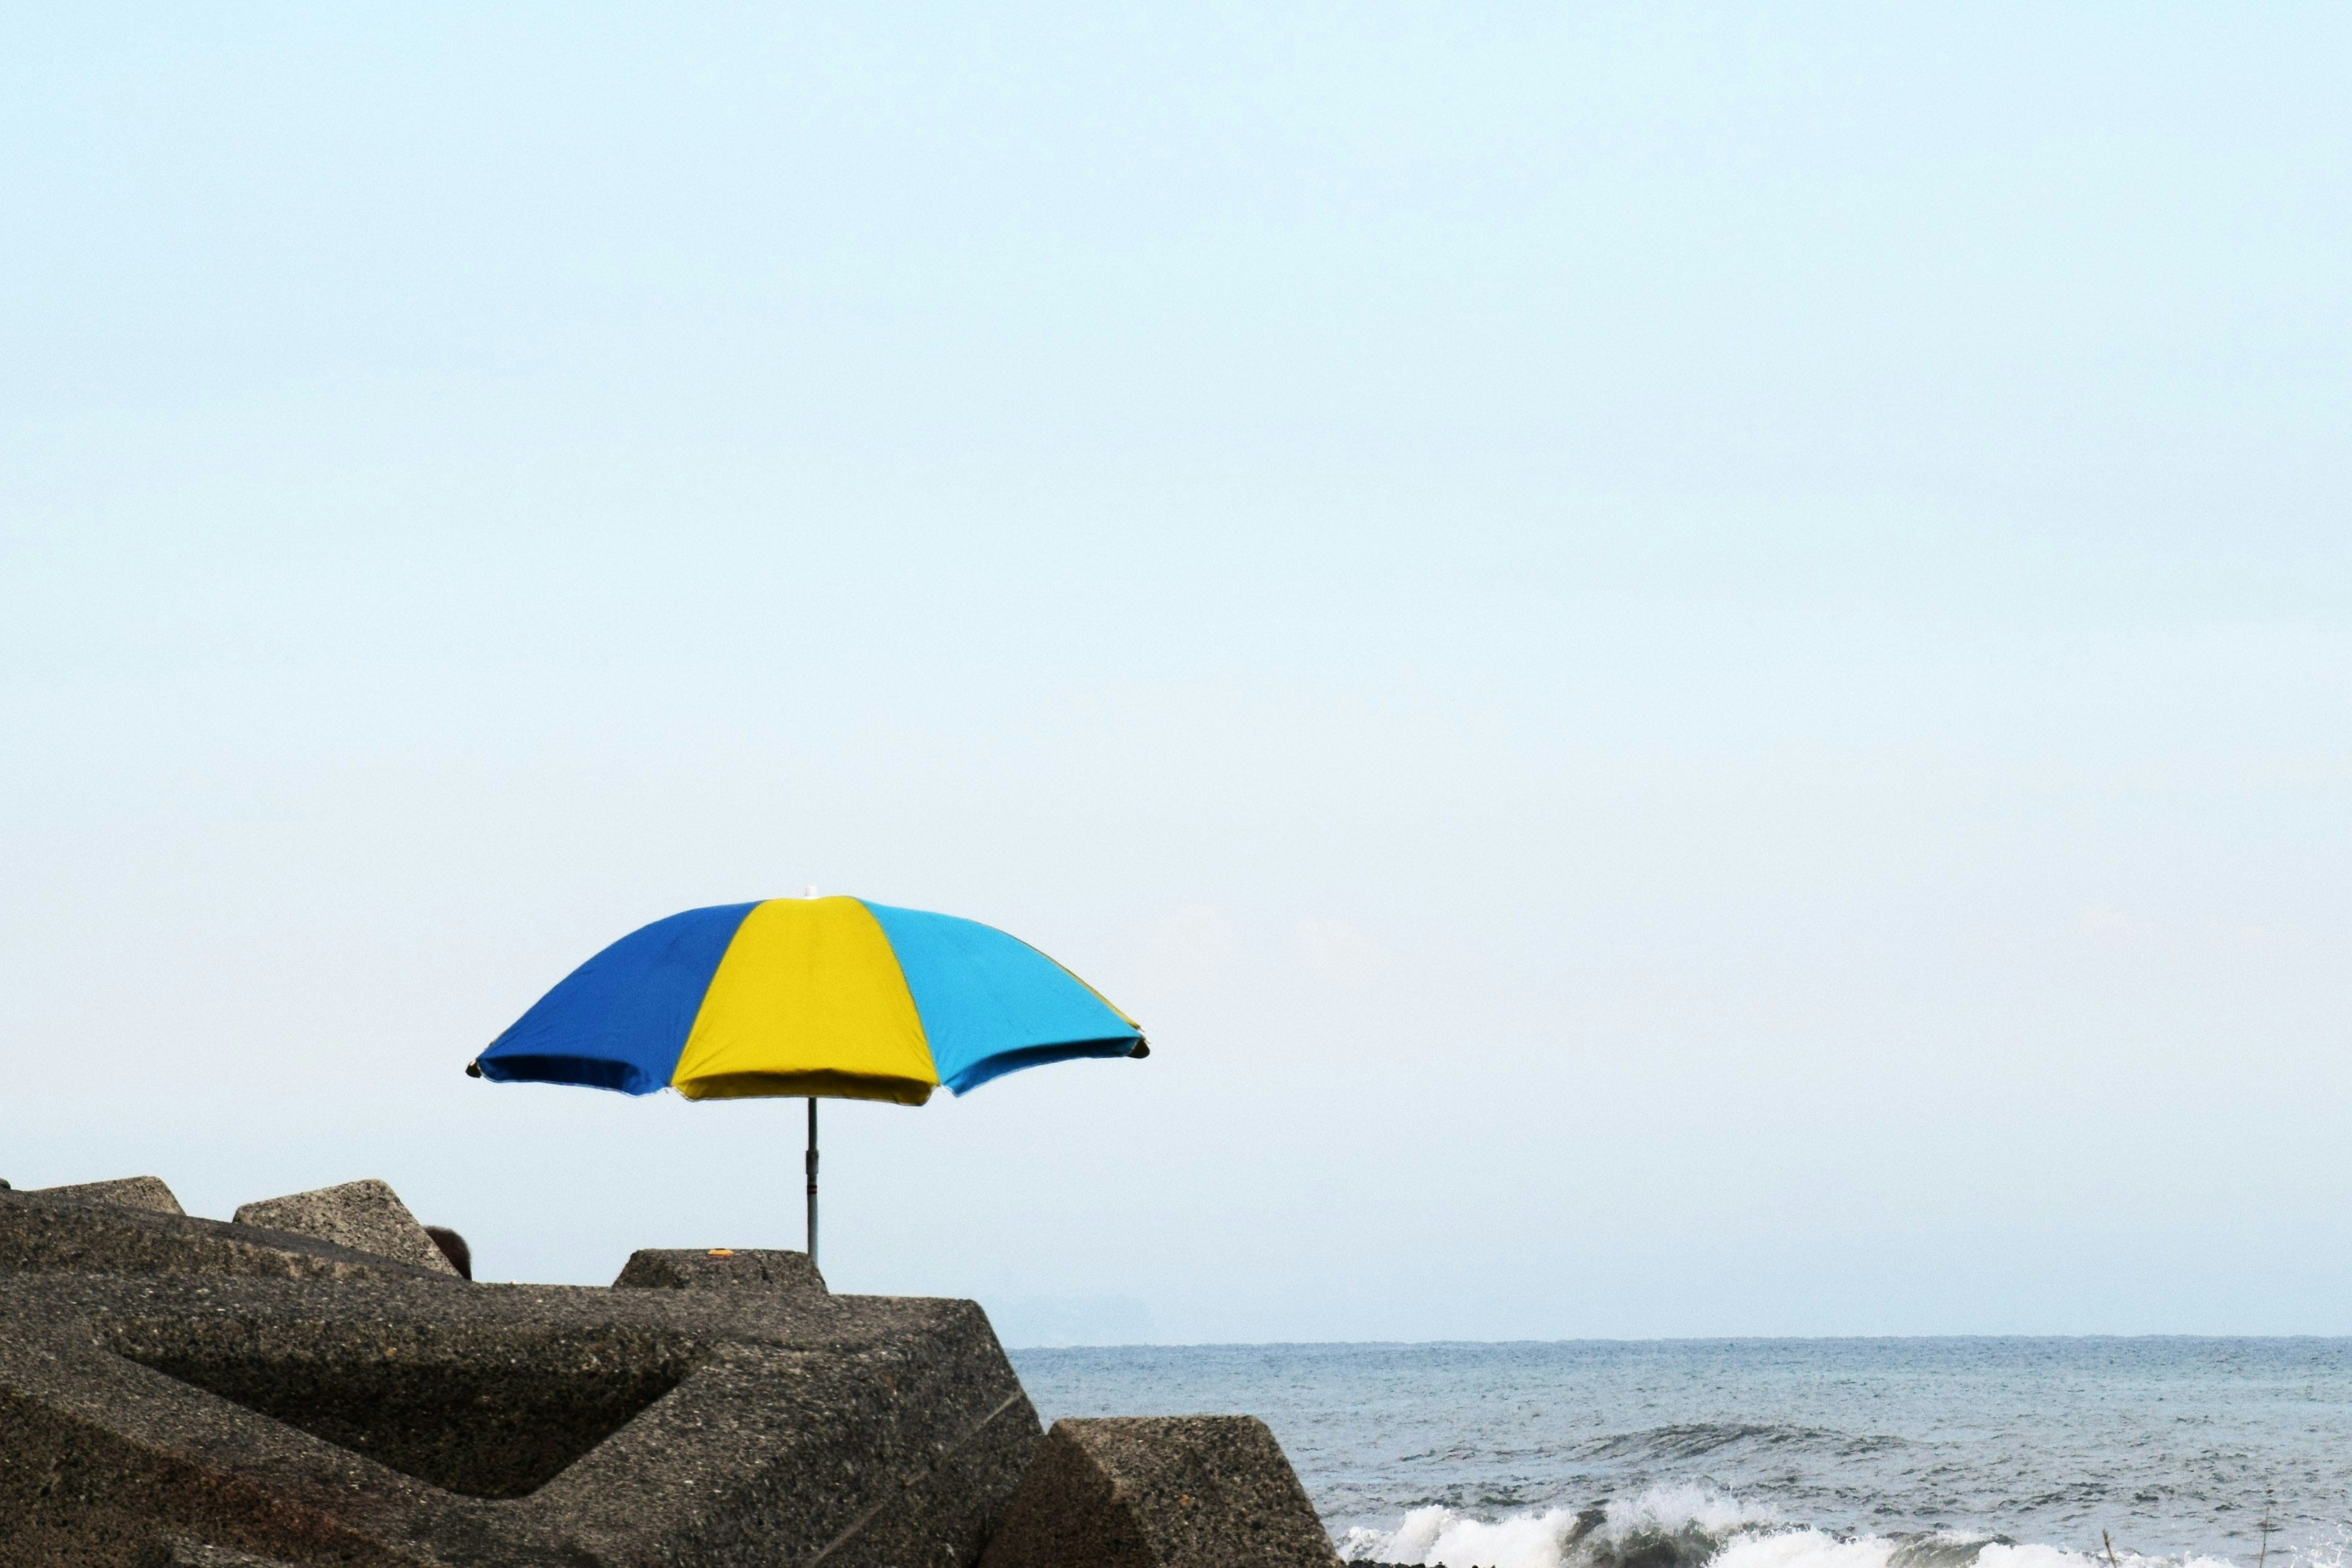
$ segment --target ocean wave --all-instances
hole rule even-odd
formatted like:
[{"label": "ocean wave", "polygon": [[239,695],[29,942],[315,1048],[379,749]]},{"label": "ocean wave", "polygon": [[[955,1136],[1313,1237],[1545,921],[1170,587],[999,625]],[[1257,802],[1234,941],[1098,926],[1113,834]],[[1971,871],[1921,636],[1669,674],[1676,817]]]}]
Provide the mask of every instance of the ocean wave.
[{"label": "ocean wave", "polygon": [[[1582,1511],[1554,1508],[1485,1521],[1440,1504],[1413,1509],[1391,1531],[1350,1528],[1339,1543],[1342,1556],[1353,1563],[1418,1565],[1422,1568],[2235,1568],[2228,1560],[2199,1555],[2160,1559],[2118,1550],[2114,1559],[2060,1547],[1944,1532],[1888,1536],[1845,1536],[1784,1521],[1779,1514],[1703,1488],[1663,1487]],[[2273,1551],[2281,1568],[2344,1568],[2341,1552],[2294,1561]]]},{"label": "ocean wave", "polygon": [[1801,1449],[1850,1458],[1886,1452],[1909,1446],[1905,1438],[1885,1434],[1858,1434],[1811,1426],[1745,1423],[1682,1423],[1603,1435],[1579,1445],[1571,1451],[1577,1458],[1591,1460],[1685,1460],[1740,1448],[1772,1450]]},{"label": "ocean wave", "polygon": [[[1392,1531],[1352,1528],[1340,1544],[1342,1555],[1353,1561],[1465,1568],[1691,1568],[1712,1562],[1729,1542],[1781,1526],[1778,1514],[1702,1489],[1663,1487],[1590,1510],[1554,1509],[1484,1521],[1440,1504],[1413,1509]],[[1769,1568],[1761,1562],[1746,1568]]]}]

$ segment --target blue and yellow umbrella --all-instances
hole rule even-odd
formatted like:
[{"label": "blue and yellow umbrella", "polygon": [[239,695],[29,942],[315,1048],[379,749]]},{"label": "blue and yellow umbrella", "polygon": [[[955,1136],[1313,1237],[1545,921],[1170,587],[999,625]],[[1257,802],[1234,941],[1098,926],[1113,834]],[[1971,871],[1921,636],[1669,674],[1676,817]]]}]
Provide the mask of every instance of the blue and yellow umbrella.
[{"label": "blue and yellow umbrella", "polygon": [[839,1097],[920,1106],[941,1085],[959,1095],[1009,1072],[1063,1059],[1148,1056],[1141,1027],[1066,967],[1011,935],[976,921],[840,897],[776,900],[692,910],[654,922],[615,942],[568,975],[467,1066],[468,1074],[494,1080],[574,1084],[642,1095],[670,1087],[690,1100],[802,1096],[809,1100],[808,1196],[809,1253],[816,1245],[816,1099]]}]

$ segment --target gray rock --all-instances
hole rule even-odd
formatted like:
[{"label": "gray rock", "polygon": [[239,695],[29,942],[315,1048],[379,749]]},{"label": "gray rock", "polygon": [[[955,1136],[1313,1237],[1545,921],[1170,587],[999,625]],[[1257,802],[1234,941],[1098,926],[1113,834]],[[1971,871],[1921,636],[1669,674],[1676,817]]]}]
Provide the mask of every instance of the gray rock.
[{"label": "gray rock", "polygon": [[[473,1285],[282,1232],[0,1192],[0,1218],[47,1242],[48,1268],[0,1270],[0,1564],[131,1568],[159,1549],[206,1568],[238,1560],[193,1556],[194,1543],[320,1568],[737,1568],[822,1559],[826,1568],[971,1568],[1038,1447],[1039,1424],[982,1313],[973,1302],[834,1296],[802,1289],[612,1289]],[[119,1271],[119,1229],[142,1227],[148,1245],[215,1248],[166,1268]],[[81,1253],[118,1271],[86,1274],[58,1265],[70,1249],[51,1233],[79,1226]],[[251,1264],[278,1258],[275,1278]]]},{"label": "gray rock", "polygon": [[0,1191],[0,1271],[110,1275],[185,1275],[326,1280],[369,1278],[449,1279],[447,1273],[434,1273],[305,1237],[213,1220],[23,1192]]},{"label": "gray rock", "polygon": [[114,1205],[176,1215],[185,1213],[175,1195],[162,1179],[152,1174],[107,1181],[31,1190],[41,1195],[72,1201]]},{"label": "gray rock", "polygon": [[1263,1422],[1249,1416],[1192,1416],[1058,1420],[1043,1443],[986,1549],[981,1568],[1336,1568],[1340,1559],[1278,1444]]},{"label": "gray rock", "polygon": [[234,1217],[240,1224],[308,1237],[419,1268],[456,1275],[457,1271],[388,1184],[373,1178],[244,1205]]},{"label": "gray rock", "polygon": [[640,1249],[632,1256],[614,1283],[615,1288],[694,1289],[732,1287],[810,1291],[823,1295],[828,1288],[806,1252],[782,1249],[716,1249],[701,1250]]}]

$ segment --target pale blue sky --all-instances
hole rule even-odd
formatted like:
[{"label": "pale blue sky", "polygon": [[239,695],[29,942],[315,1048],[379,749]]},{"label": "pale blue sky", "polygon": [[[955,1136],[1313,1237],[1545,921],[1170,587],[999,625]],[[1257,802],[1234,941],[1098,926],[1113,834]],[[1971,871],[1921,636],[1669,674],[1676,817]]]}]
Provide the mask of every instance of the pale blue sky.
[{"label": "pale blue sky", "polygon": [[156,1171],[198,1211],[368,1174],[469,1234],[489,1276],[603,1282],[636,1245],[797,1244],[797,1110],[475,1084],[459,1067],[574,962],[649,918],[809,885],[994,921],[1056,952],[1148,1023],[1154,1058],[1016,1076],[958,1102],[829,1113],[827,1269],[840,1288],[981,1295],[1008,1333],[1263,1339],[2042,1331],[2352,1331],[2352,552],[2351,22],[2339,7],[561,7],[19,8],[0,20],[0,1166],[19,1186]]}]

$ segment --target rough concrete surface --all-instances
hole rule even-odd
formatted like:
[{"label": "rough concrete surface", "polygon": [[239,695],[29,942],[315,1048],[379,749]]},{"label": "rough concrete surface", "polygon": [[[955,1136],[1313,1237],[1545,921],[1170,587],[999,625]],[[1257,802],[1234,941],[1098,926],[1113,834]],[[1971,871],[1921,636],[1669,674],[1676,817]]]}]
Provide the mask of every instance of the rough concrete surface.
[{"label": "rough concrete surface", "polygon": [[446,1271],[428,1271],[306,1237],[229,1223],[25,1192],[0,1190],[0,1283],[7,1271],[133,1275],[248,1276],[293,1279],[432,1279],[457,1284]]},{"label": "rough concrete surface", "polygon": [[815,1289],[620,1289],[474,1285],[309,1238],[245,1226],[0,1191],[0,1563],[11,1568],[250,1568],[235,1552],[305,1568],[740,1568],[821,1562],[828,1568],[971,1568],[1039,1444],[1038,1421],[978,1306],[965,1301],[834,1297]]},{"label": "rough concrete surface", "polygon": [[247,1204],[236,1210],[235,1220],[240,1224],[309,1237],[423,1268],[456,1275],[457,1269],[389,1184],[376,1179],[368,1179]]},{"label": "rough concrete surface", "polygon": [[1300,1483],[1269,1429],[1257,1418],[1239,1415],[1058,1420],[1043,1443],[986,1550],[982,1568],[1337,1568],[1339,1560]]},{"label": "rough concrete surface", "polygon": [[614,1282],[615,1288],[698,1289],[733,1286],[825,1292],[825,1282],[806,1253],[791,1249],[641,1249],[634,1253]]},{"label": "rough concrete surface", "polygon": [[139,1568],[294,1568],[282,1560],[225,1549],[181,1537],[160,1538],[139,1561]]},{"label": "rough concrete surface", "polygon": [[162,1179],[152,1174],[100,1182],[33,1190],[40,1195],[81,1202],[101,1203],[177,1215],[185,1213],[175,1195]]}]

